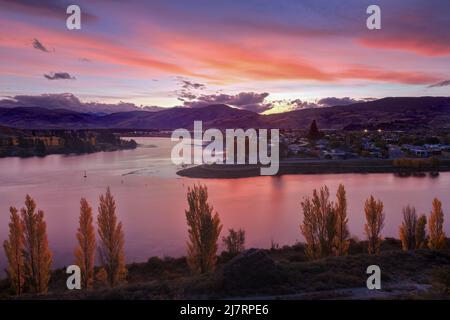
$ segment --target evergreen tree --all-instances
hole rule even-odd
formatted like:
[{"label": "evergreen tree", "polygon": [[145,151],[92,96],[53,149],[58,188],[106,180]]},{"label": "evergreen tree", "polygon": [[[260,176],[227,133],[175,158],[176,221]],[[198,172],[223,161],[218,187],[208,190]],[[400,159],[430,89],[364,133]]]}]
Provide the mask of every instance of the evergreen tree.
[{"label": "evergreen tree", "polygon": [[310,126],[308,134],[308,138],[312,140],[314,140],[319,138],[323,135],[322,134],[319,130],[317,126],[316,120],[313,120]]}]

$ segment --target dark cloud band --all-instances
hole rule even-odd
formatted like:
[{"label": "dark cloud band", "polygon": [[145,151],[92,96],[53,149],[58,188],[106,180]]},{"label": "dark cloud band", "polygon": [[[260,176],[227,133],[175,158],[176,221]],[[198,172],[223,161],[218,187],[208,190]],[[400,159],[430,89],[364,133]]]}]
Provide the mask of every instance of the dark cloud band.
[{"label": "dark cloud band", "polygon": [[49,80],[74,80],[77,79],[69,74],[70,73],[64,72],[58,72],[56,73],[44,74],[44,77]]}]

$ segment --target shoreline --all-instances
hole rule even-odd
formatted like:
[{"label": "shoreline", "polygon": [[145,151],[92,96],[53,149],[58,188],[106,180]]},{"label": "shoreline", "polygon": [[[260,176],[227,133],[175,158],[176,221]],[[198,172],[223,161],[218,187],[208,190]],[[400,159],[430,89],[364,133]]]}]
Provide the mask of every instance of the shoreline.
[{"label": "shoreline", "polygon": [[[446,172],[450,171],[450,159],[446,159],[442,160],[438,168],[429,168],[417,169],[405,168],[394,166],[392,159],[367,159],[365,160],[301,160],[297,161],[287,160],[280,162],[279,170],[276,176],[295,174],[332,174],[357,173],[361,174],[382,173],[393,173],[402,176],[423,176],[429,173],[434,176],[441,172]],[[260,165],[246,165],[204,164],[177,171],[177,175],[189,178],[200,178],[229,179],[255,177],[260,176]]]}]

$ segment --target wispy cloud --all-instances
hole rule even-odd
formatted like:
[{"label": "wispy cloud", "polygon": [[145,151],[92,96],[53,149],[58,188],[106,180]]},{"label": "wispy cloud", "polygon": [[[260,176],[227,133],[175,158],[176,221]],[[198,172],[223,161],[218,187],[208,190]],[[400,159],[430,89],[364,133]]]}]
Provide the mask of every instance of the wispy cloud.
[{"label": "wispy cloud", "polygon": [[440,82],[439,82],[429,85],[428,88],[441,87],[450,86],[450,80],[445,80]]},{"label": "wispy cloud", "polygon": [[273,104],[265,100],[270,94],[266,92],[262,93],[248,92],[242,92],[234,95],[224,94],[220,94],[202,95],[195,98],[195,100],[189,101],[185,101],[184,106],[193,108],[204,107],[209,105],[220,104],[224,104],[240,108],[241,109],[250,111],[260,113],[267,111],[273,108]]},{"label": "wispy cloud", "polygon": [[[77,77],[73,90],[84,96],[91,94],[93,87],[109,101],[120,95],[126,96],[144,87],[151,91],[146,97],[133,98],[136,104],[162,104],[168,107],[178,103],[176,98],[187,104],[204,104],[205,94],[226,92],[233,96],[240,92],[269,92],[278,98],[296,100],[300,92],[307,90],[299,101],[291,104],[296,108],[310,107],[321,98],[353,96],[419,95],[419,87],[444,87],[448,85],[443,79],[449,79],[446,71],[450,61],[450,20],[442,14],[450,10],[450,2],[442,0],[416,0],[411,4],[381,0],[383,8],[383,29],[379,32],[368,31],[365,27],[365,12],[367,1],[355,0],[342,1],[336,0],[319,1],[315,0],[287,0],[275,10],[270,1],[251,0],[243,1],[197,1],[193,0],[112,2],[105,5],[85,0],[81,0],[83,30],[69,32],[65,27],[65,7],[69,0],[45,0],[37,2],[30,0],[0,0],[0,29],[7,30],[0,38],[2,57],[0,61],[0,76],[5,83],[13,83],[17,92],[36,92],[41,89],[35,83],[34,75],[63,70]],[[246,104],[246,108],[254,110],[271,110],[266,98],[263,102]],[[102,23],[85,26],[87,10],[102,18]],[[71,77],[47,74],[49,80],[70,79]],[[174,88],[172,79],[177,76],[183,77]],[[311,102],[302,100],[313,96],[319,99]],[[151,79],[160,80],[156,83],[150,83]],[[351,102],[343,100],[336,104]]]},{"label": "wispy cloud", "polygon": [[76,78],[68,73],[66,72],[55,72],[57,73],[44,74],[44,77],[49,80],[75,80]]},{"label": "wispy cloud", "polygon": [[201,89],[201,90],[205,88],[206,86],[203,84],[187,80],[181,80],[182,84],[182,88],[187,89]]},{"label": "wispy cloud", "polygon": [[348,105],[360,102],[365,102],[365,100],[361,100],[355,99],[348,97],[339,98],[335,97],[329,97],[318,100],[317,104],[323,107],[333,106],[337,106]]},{"label": "wispy cloud", "polygon": [[42,51],[47,53],[50,52],[39,40],[35,38],[36,39],[34,39],[32,44],[35,49]]},{"label": "wispy cloud", "polygon": [[136,106],[135,104],[126,102],[112,103],[84,102],[80,101],[78,97],[69,93],[64,93],[62,94],[53,94],[31,95],[17,95],[6,99],[0,100],[0,108],[31,107],[38,107],[50,109],[65,109],[78,112],[91,113],[109,113],[133,111],[139,110],[154,111],[160,111],[162,108],[154,106]]},{"label": "wispy cloud", "polygon": [[327,98],[317,99],[313,101],[307,101],[299,99],[291,99],[277,100],[273,101],[274,110],[283,112],[286,111],[315,108],[322,108],[336,106],[342,106],[371,101],[376,100],[375,98],[369,98],[357,99],[349,97],[341,97],[343,98],[335,97],[325,97]]}]

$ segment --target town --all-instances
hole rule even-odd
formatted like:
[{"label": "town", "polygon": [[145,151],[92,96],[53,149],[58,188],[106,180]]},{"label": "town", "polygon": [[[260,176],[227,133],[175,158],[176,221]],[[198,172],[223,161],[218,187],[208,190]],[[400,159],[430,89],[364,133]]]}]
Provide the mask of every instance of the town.
[{"label": "town", "polygon": [[24,130],[0,126],[0,157],[16,156],[20,157],[39,156],[44,156],[50,154],[76,154],[89,153],[101,151],[113,151],[125,149],[133,149],[137,147],[135,140],[124,140],[120,138],[120,134],[111,132],[106,130]]},{"label": "town", "polygon": [[389,159],[412,158],[450,157],[450,133],[442,130],[437,131],[429,130],[419,130],[415,132],[393,131],[379,129],[371,130],[367,129],[359,130],[326,130],[320,131],[315,121],[313,121],[309,130],[281,130],[280,135],[280,143],[283,144],[282,151],[282,157],[285,159],[321,159],[334,160],[357,159]]}]

